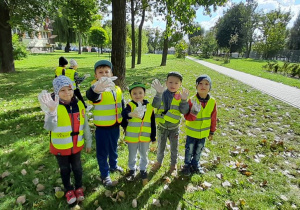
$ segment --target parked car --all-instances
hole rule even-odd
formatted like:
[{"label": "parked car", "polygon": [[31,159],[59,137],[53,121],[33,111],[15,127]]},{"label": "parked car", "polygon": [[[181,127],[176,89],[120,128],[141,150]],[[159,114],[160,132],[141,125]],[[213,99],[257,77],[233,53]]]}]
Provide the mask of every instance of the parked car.
[{"label": "parked car", "polygon": [[91,52],[98,52],[98,48],[96,47],[92,47],[91,50]]},{"label": "parked car", "polygon": [[88,51],[87,47],[83,47],[82,50],[82,52],[88,52]]}]

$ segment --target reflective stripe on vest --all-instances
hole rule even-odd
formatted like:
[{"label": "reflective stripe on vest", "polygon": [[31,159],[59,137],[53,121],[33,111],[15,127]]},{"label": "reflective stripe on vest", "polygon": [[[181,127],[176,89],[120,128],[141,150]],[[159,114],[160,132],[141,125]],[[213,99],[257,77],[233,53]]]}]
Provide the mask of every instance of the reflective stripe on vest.
[{"label": "reflective stripe on vest", "polygon": [[[125,141],[130,143],[145,142],[150,142],[151,138],[150,139],[151,131],[151,116],[153,112],[154,108],[148,103],[146,107],[147,109],[144,115],[144,119],[134,118],[128,120],[128,125],[126,129],[125,140]],[[131,111],[133,111],[136,107],[136,106],[132,101],[127,104],[131,107]]]},{"label": "reflective stripe on vest", "polygon": [[[162,101],[160,106],[158,110],[156,116],[155,114],[156,120],[157,122],[163,124],[167,121],[175,124],[179,122],[181,118],[181,114],[179,110],[179,106],[181,101],[181,99],[175,99],[175,97],[173,97],[170,108],[164,116],[163,114],[164,110],[164,106],[163,101]],[[179,92],[174,93],[177,94],[179,94]]]},{"label": "reflective stripe on vest", "polygon": [[[74,89],[75,87],[76,89],[75,77],[74,79],[75,73],[76,71],[73,69],[65,69],[65,73],[64,75],[68,77],[72,81]],[[62,75],[62,70],[63,72],[64,67],[57,67],[56,72],[55,71],[56,76],[58,76]]]},{"label": "reflective stripe on vest", "polygon": [[[186,134],[191,137],[199,139],[201,139],[209,136],[211,124],[211,115],[213,111],[215,104],[215,100],[214,98],[210,98],[207,103],[204,109],[201,105],[201,109],[197,116],[197,119],[194,121],[190,121],[186,120]],[[197,99],[193,99],[194,102],[195,100],[198,104],[202,104],[201,103],[197,97],[198,96],[193,96]]]},{"label": "reflective stripe on vest", "polygon": [[[71,118],[70,120],[69,114],[66,109],[64,105],[58,105],[57,112],[57,128],[54,129],[51,133],[51,141],[53,145],[56,149],[68,149],[73,147],[73,136],[71,136],[72,131],[73,133]],[[83,132],[84,124],[84,120],[85,108],[82,102],[80,101],[79,100],[78,104],[80,120],[79,133],[77,136],[77,147],[81,147],[84,143],[83,135],[84,131]]]},{"label": "reflective stripe on vest", "polygon": [[122,93],[121,89],[117,86],[116,87],[115,97],[112,92],[104,92],[101,94],[101,98],[100,102],[94,103],[92,104],[95,105],[93,112],[94,117],[93,121],[96,126],[110,126],[115,124],[116,122],[121,123],[122,121],[122,114],[121,116],[122,108]]}]

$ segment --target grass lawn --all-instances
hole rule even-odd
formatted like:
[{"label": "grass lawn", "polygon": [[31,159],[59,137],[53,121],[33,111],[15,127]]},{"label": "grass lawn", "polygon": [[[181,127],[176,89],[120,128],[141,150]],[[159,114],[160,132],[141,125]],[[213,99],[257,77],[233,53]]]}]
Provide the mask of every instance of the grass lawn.
[{"label": "grass lawn", "polygon": [[[130,69],[130,59],[127,60],[126,82],[129,84],[136,80],[147,84],[147,97],[151,102],[155,92],[150,86],[151,82],[157,77],[162,83],[166,77],[167,72],[174,71],[180,72],[184,75],[183,86],[189,89],[191,94],[195,94],[194,84],[197,77],[201,74],[209,74],[213,80],[211,95],[216,98],[218,106],[218,128],[213,141],[207,142],[201,158],[201,163],[206,171],[205,175],[194,175],[189,177],[173,176],[167,173],[170,161],[170,155],[168,149],[162,168],[156,173],[149,173],[150,181],[144,188],[138,175],[135,182],[126,182],[124,176],[118,173],[111,174],[112,179],[119,181],[118,185],[111,189],[111,197],[106,196],[107,192],[99,180],[99,172],[95,150],[95,140],[93,144],[93,151],[89,155],[82,151],[83,173],[83,182],[85,189],[85,201],[80,204],[81,209],[95,209],[100,206],[104,209],[131,209],[132,200],[137,199],[137,209],[223,209],[230,206],[234,206],[233,202],[241,209],[300,209],[300,152],[300,124],[299,120],[300,110],[283,103],[246,85],[220,74],[189,60],[180,60],[168,55],[167,67],[160,67],[161,55],[143,55],[141,64],[135,69]],[[63,55],[68,59],[75,58],[79,65],[79,73],[90,73],[93,77],[93,65],[99,58],[96,54],[84,53],[80,56],[74,52],[68,54],[56,52],[51,54],[31,55],[25,60],[15,62],[17,72],[12,74],[0,74],[0,198],[0,209],[69,209],[64,198],[55,198],[54,187],[62,187],[57,163],[55,157],[49,153],[49,134],[43,127],[44,116],[39,106],[37,95],[44,89],[52,92],[52,81],[54,77],[54,70],[58,63],[59,56]],[[127,169],[127,161],[128,151],[121,135],[118,149],[120,166]],[[183,121],[180,134],[178,167],[183,166],[185,139],[185,126]],[[149,154],[149,162],[155,161],[157,144],[152,144]],[[83,96],[93,78],[89,77],[81,86]],[[22,204],[16,204],[17,197],[26,195],[26,202]],[[120,191],[124,191],[125,197],[115,202],[116,194]],[[38,192],[37,181],[46,188]],[[154,199],[160,200],[161,208],[153,204]],[[127,102],[130,96],[125,91],[124,96]],[[94,132],[94,126],[90,120],[91,128]],[[107,59],[107,54],[100,59]],[[246,61],[245,66],[250,65]]]},{"label": "grass lawn", "polygon": [[[300,88],[300,79],[286,76],[279,74],[274,73],[263,70],[262,66],[266,65],[267,61],[262,60],[248,59],[236,58],[232,58],[230,59],[230,63],[225,64],[222,58],[218,58],[221,60],[209,59],[200,59],[209,62],[226,67],[257,76],[281,83],[299,88]],[[278,61],[280,67],[285,63],[281,61],[280,61]]]}]

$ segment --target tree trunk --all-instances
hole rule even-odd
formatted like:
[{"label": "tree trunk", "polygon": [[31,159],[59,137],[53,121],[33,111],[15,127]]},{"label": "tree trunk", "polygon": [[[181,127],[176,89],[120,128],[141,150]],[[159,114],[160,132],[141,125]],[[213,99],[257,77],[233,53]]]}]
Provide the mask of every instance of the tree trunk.
[{"label": "tree trunk", "polygon": [[136,54],[135,43],[135,15],[134,0],[131,0],[131,23],[132,37],[131,35],[132,43],[132,50],[131,54],[132,58],[131,63],[131,68],[135,68],[135,58]]},{"label": "tree trunk", "polygon": [[126,1],[114,0],[112,0],[112,50],[111,59],[113,66],[113,74],[119,78],[116,80],[116,84],[124,91],[126,86],[125,83],[126,61]]},{"label": "tree trunk", "polygon": [[79,45],[78,54],[82,54],[81,47],[82,43],[81,42],[81,34],[82,33],[78,32],[78,39]]},{"label": "tree trunk", "polygon": [[164,40],[164,44],[162,57],[161,66],[166,66],[166,63],[168,51],[168,40],[169,42],[168,37],[165,37]]},{"label": "tree trunk", "polygon": [[10,18],[9,13],[9,9],[4,1],[0,1],[0,65],[1,63],[0,69],[0,73],[8,73],[15,72],[14,60],[13,55],[12,38],[11,27],[9,23]]},{"label": "tree trunk", "polygon": [[145,12],[146,8],[143,8],[142,14],[142,18],[139,26],[138,44],[138,59],[137,64],[141,64],[141,60],[142,48],[142,31],[145,18]]},{"label": "tree trunk", "polygon": [[65,51],[66,53],[70,51],[70,42],[68,40],[67,43],[65,47]]}]

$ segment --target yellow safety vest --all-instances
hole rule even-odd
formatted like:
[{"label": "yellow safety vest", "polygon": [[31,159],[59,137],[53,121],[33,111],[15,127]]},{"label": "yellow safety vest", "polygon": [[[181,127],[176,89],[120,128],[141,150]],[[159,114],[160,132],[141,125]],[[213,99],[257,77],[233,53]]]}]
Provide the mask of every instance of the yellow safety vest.
[{"label": "yellow safety vest", "polygon": [[[164,106],[163,101],[162,101],[160,106],[155,116],[157,122],[163,124],[167,121],[175,124],[179,122],[181,118],[181,114],[179,110],[179,106],[181,101],[181,99],[178,99],[178,100],[173,97],[170,108],[167,112],[167,113],[163,115],[164,110]],[[179,94],[179,92],[174,93],[177,94]]]},{"label": "yellow safety vest", "polygon": [[122,108],[122,91],[120,87],[116,86],[116,92],[115,96],[112,92],[103,92],[101,95],[101,99],[98,103],[93,103],[93,105],[95,105],[93,112],[94,117],[93,121],[96,126],[111,126],[115,124],[116,122],[121,123],[122,121],[122,114],[121,116]]},{"label": "yellow safety vest", "polygon": [[[125,141],[131,143],[146,142],[150,142],[151,138],[150,139],[151,129],[151,116],[153,112],[154,108],[148,103],[146,107],[147,109],[144,115],[144,119],[134,118],[128,120],[129,122],[127,128],[126,127]],[[133,102],[129,102],[128,104],[131,108],[131,113],[136,107],[136,106]]]},{"label": "yellow safety vest", "polygon": [[191,137],[199,139],[201,139],[209,136],[211,124],[211,115],[215,106],[215,100],[214,98],[210,98],[207,103],[204,109],[201,104],[201,103],[197,97],[198,96],[194,96],[195,99],[192,101],[196,101],[198,105],[199,104],[201,105],[201,109],[199,113],[197,115],[197,119],[194,121],[192,121],[186,120],[186,134]]},{"label": "yellow safety vest", "polygon": [[[53,145],[56,149],[68,149],[73,147],[73,136],[70,134],[73,132],[71,118],[70,120],[69,114],[67,110],[64,105],[58,105],[57,112],[57,128],[54,129],[51,133],[51,141]],[[84,143],[83,135],[84,131],[83,128],[84,126],[84,122],[85,108],[82,102],[78,100],[78,104],[80,116],[80,124],[78,137],[77,142],[77,147],[81,147]]]},{"label": "yellow safety vest", "polygon": [[65,69],[65,73],[64,76],[67,76],[72,81],[74,89],[75,88],[76,88],[75,78],[74,75],[75,77],[75,72],[77,72],[73,69],[66,69],[63,67],[57,67],[55,73],[56,76],[58,76],[62,75],[63,69]]}]

